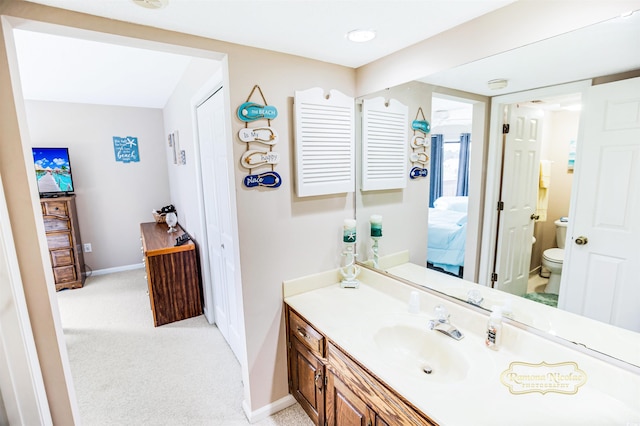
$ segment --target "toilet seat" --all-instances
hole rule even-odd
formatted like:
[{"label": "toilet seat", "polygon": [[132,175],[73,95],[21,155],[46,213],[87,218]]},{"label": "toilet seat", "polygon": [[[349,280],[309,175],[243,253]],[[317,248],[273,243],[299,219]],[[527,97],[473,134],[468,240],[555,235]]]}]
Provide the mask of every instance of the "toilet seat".
[{"label": "toilet seat", "polygon": [[552,249],[548,249],[543,252],[543,257],[546,261],[554,263],[562,264],[564,259],[564,249],[556,248],[550,248]]}]

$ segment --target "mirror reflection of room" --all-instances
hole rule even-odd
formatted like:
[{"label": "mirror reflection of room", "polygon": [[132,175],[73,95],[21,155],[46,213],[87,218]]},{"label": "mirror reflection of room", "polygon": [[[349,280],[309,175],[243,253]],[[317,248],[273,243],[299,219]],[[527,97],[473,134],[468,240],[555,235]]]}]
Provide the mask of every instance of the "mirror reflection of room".
[{"label": "mirror reflection of room", "polygon": [[552,306],[557,306],[557,302],[561,279],[567,230],[569,219],[568,214],[570,207],[574,165],[580,113],[580,95],[569,95],[561,98],[550,98],[536,101],[534,106],[543,110],[545,123],[540,149],[541,156],[539,178],[536,183],[538,196],[530,265],[530,274],[525,297]]},{"label": "mirror reflection of room", "polygon": [[429,201],[427,267],[448,274],[463,277],[467,226],[469,183],[469,156],[471,148],[472,105],[449,97],[433,95],[432,102],[431,162]]}]

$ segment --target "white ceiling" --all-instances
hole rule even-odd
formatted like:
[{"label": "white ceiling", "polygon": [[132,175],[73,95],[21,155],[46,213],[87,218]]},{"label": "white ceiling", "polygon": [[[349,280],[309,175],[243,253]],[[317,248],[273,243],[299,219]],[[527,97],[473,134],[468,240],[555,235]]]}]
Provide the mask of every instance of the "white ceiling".
[{"label": "white ceiling", "polygon": [[[613,19],[503,53],[428,76],[419,80],[431,84],[489,96],[494,96],[603,76],[640,69],[640,11],[627,17]],[[508,79],[508,87],[498,90],[488,89],[487,81],[500,78]]]},{"label": "white ceiling", "polygon": [[[148,10],[135,5],[131,0],[36,0],[35,2],[121,20],[134,22],[307,57],[354,67],[371,61],[512,2],[487,0],[234,0],[169,0],[169,6],[160,10]],[[190,57],[21,30],[15,30],[15,34],[24,98],[59,101],[162,108],[188,65]],[[433,84],[491,96],[640,68],[640,13],[636,13],[621,25],[599,24],[589,29],[584,29],[427,77],[423,81]],[[378,36],[372,43],[358,44],[347,41],[343,34],[353,28],[375,28]],[[485,81],[503,77],[509,79],[509,87],[499,91],[488,91]],[[587,32],[586,40],[579,34]]]},{"label": "white ceiling", "polygon": [[66,37],[30,31],[14,30],[20,76],[24,98],[34,100],[157,108],[163,108],[171,95],[192,58],[187,56]]},{"label": "white ceiling", "polygon": [[[206,0],[168,0],[168,5],[164,9],[152,10],[137,6],[130,0],[30,0],[34,2],[123,21],[132,22],[209,38],[287,53],[351,67],[358,67],[511,3],[516,0]],[[378,36],[369,43],[353,43],[345,39],[345,33],[355,29],[374,29]]]}]

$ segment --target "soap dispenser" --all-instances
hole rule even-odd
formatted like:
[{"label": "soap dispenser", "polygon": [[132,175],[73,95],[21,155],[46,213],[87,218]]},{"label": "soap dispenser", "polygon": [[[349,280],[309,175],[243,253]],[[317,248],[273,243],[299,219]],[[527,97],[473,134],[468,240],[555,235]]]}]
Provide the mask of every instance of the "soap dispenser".
[{"label": "soap dispenser", "polygon": [[486,346],[493,350],[498,350],[501,344],[502,336],[502,311],[501,307],[496,306],[492,306],[492,311],[489,318],[487,325],[486,336],[486,341],[485,339]]}]

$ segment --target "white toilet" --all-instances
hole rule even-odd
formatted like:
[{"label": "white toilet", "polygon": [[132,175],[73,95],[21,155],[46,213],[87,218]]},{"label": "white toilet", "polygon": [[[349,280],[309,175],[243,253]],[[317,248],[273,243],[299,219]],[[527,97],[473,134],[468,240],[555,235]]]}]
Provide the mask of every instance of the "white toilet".
[{"label": "white toilet", "polygon": [[564,251],[568,222],[563,222],[557,219],[554,223],[556,227],[556,239],[558,248],[551,248],[544,251],[542,258],[542,264],[546,269],[550,271],[549,281],[545,288],[545,293],[558,294],[560,285],[562,268],[564,257]]}]

